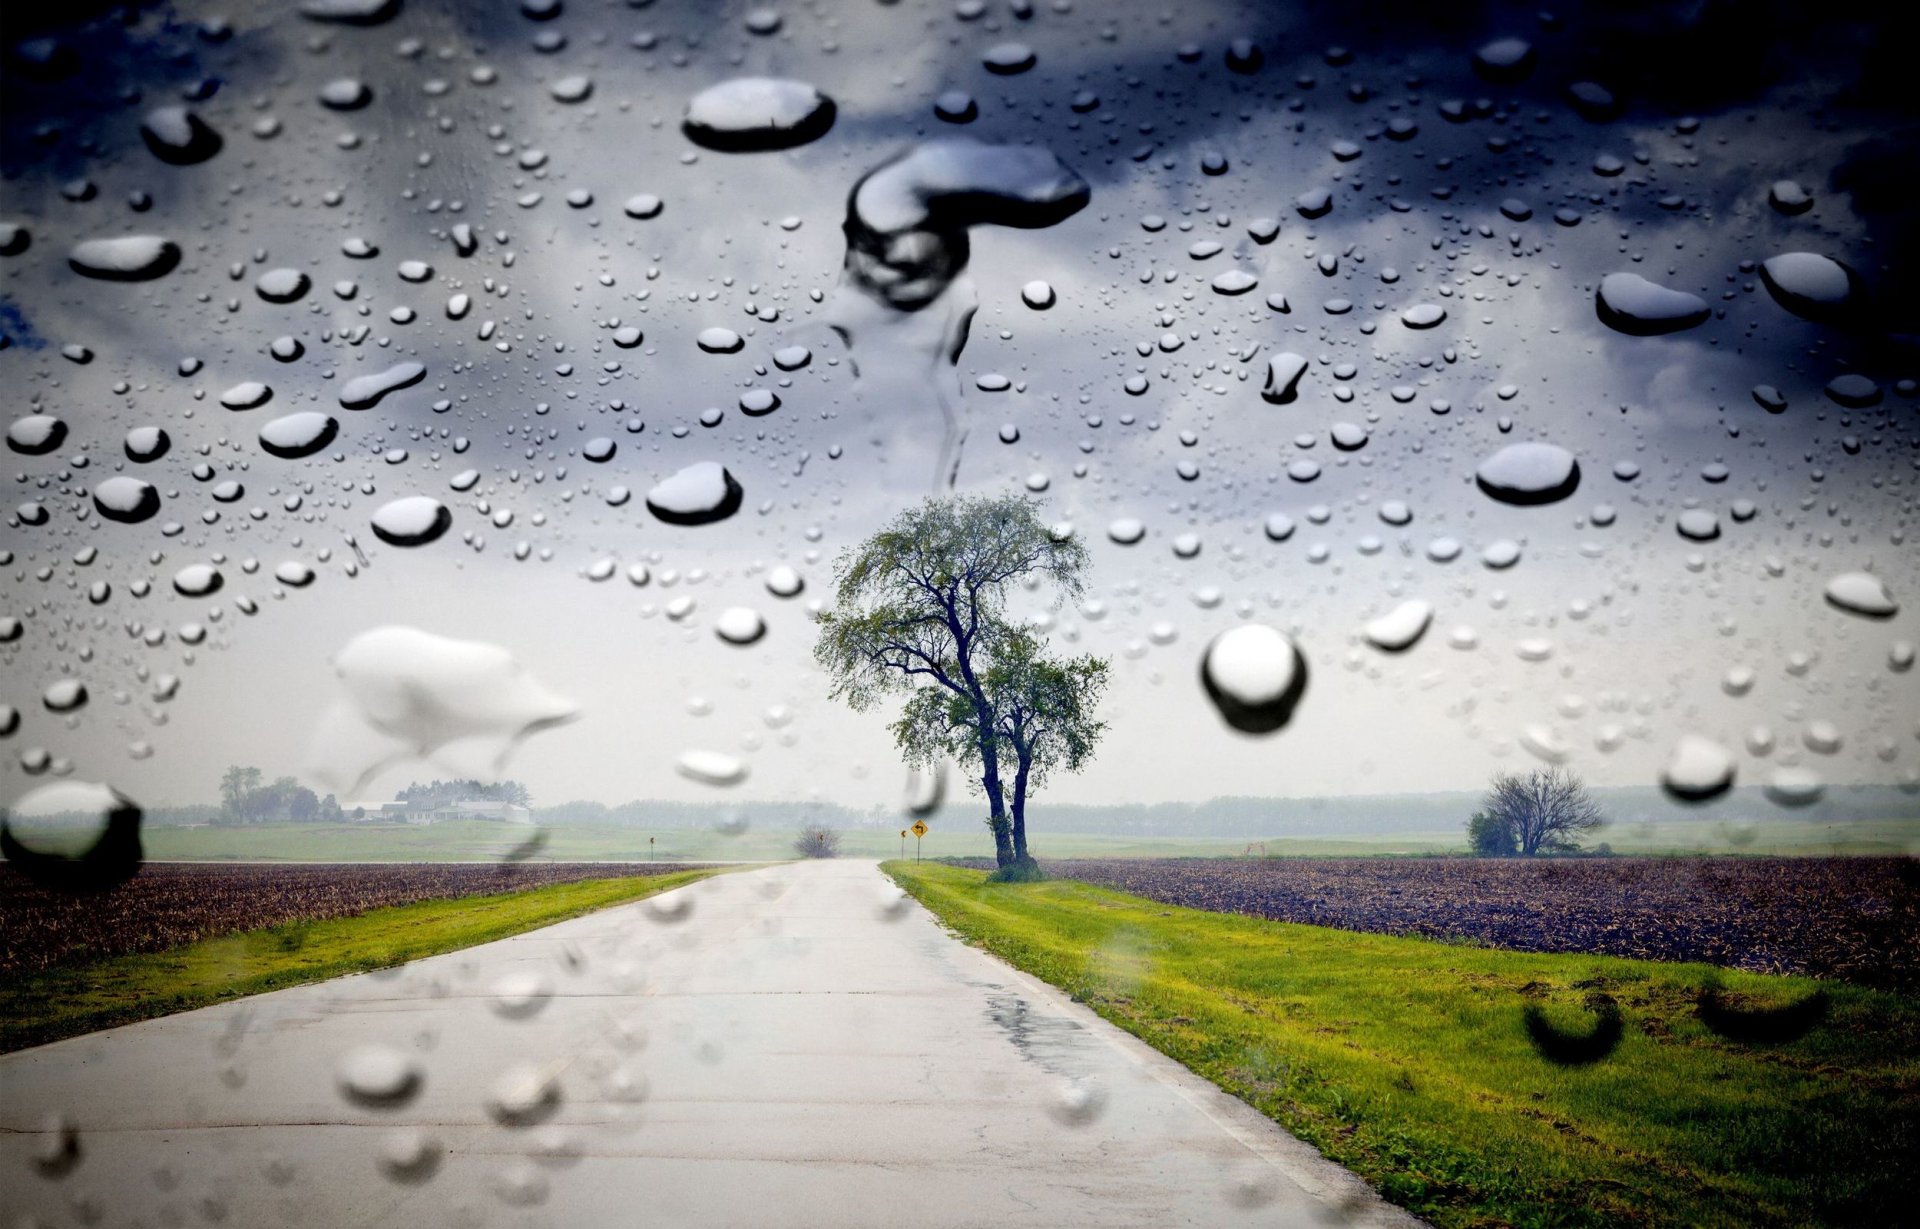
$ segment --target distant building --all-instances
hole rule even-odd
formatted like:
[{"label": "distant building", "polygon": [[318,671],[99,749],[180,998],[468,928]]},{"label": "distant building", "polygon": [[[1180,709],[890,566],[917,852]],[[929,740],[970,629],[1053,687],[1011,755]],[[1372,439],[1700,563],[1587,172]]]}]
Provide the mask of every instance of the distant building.
[{"label": "distant building", "polygon": [[378,802],[364,802],[345,808],[345,814],[371,822],[403,823],[423,825],[452,820],[480,820],[531,825],[531,809],[513,803],[488,799],[471,799],[437,803],[427,798]]},{"label": "distant building", "polygon": [[391,801],[367,801],[343,805],[343,814],[353,819],[367,822],[408,823],[423,824],[431,822],[430,804],[419,800],[395,800]]},{"label": "distant building", "polygon": [[430,812],[432,821],[451,820],[486,820],[518,824],[532,824],[530,808],[504,801],[485,799],[470,799],[438,804]]}]

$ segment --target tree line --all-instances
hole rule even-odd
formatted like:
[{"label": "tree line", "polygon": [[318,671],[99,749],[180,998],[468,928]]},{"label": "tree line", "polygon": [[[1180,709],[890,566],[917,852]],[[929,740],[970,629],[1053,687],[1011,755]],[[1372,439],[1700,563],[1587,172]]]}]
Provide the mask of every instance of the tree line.
[{"label": "tree line", "polygon": [[[220,781],[220,807],[211,820],[217,824],[332,822],[364,817],[364,808],[344,809],[333,794],[322,796],[286,775],[267,783],[258,767],[236,765],[228,768]],[[425,803],[429,808],[469,800],[493,800],[527,807],[532,795],[524,783],[509,780],[489,784],[475,779],[437,780],[426,783],[412,782],[395,794],[396,801]]]},{"label": "tree line", "polygon": [[324,799],[289,775],[264,784],[260,769],[249,766],[230,766],[223,775],[220,786],[221,807],[213,822],[224,824],[279,822],[336,822],[343,818],[343,810],[334,795],[328,794]]}]

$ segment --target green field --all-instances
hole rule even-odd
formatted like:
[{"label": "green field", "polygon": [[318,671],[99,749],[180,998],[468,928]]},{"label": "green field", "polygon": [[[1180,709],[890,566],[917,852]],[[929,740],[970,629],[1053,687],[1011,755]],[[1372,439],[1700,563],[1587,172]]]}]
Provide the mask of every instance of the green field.
[{"label": "green field", "polygon": [[[1074,882],[990,885],[978,871],[891,861],[882,868],[958,933],[1075,998],[1284,1125],[1406,1207],[1441,1226],[1894,1224],[1907,1218],[1920,1191],[1920,1001],[1833,983],[1828,1020],[1795,1042],[1745,1045],[1710,1033],[1694,1013],[1698,988],[1711,977],[1747,1006],[1793,1003],[1823,984],[1684,965],[1583,956],[1529,954],[1280,923],[1172,907]],[[1541,1003],[1554,1025],[1574,1033],[1593,1018],[1580,1004],[1595,989],[1619,1002],[1626,1026],[1617,1050],[1588,1066],[1556,1066],[1535,1053],[1522,1021],[1527,1003]]]},{"label": "green field", "polygon": [[[148,858],[161,860],[441,861],[496,860],[536,833],[532,828],[480,821],[454,821],[428,825],[355,822],[332,824],[264,824],[228,827],[147,827],[143,834]],[[1909,820],[1861,821],[1833,824],[1795,818],[1737,827],[1709,821],[1616,825],[1596,834],[1618,853],[1893,854],[1920,852],[1920,823]],[[1340,837],[1275,835],[1261,839],[1150,837],[1048,832],[1041,814],[1034,819],[1033,848],[1041,857],[1243,857],[1250,847],[1269,856],[1399,855],[1465,851],[1462,831]],[[750,827],[739,835],[694,828],[643,829],[565,824],[549,827],[537,859],[563,860],[762,861],[792,857],[792,830]],[[941,819],[919,846],[924,857],[992,857],[992,839],[980,823]],[[842,855],[891,858],[903,854],[898,829],[846,828],[842,830]],[[905,841],[905,856],[913,857],[914,840]]]},{"label": "green field", "polygon": [[129,955],[0,980],[0,1053],[109,1027],[211,1005],[225,1000],[354,973],[395,966],[427,956],[496,940],[614,905],[637,900],[722,872],[709,869],[640,877],[597,879],[501,894],[432,901],[376,909],[350,917],[282,925],[228,935],[154,953]]}]

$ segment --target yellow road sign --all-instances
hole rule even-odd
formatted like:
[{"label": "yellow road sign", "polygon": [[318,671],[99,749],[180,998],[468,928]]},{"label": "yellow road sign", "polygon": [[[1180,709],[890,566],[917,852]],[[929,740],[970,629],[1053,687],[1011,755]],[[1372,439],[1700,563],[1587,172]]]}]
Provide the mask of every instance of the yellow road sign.
[{"label": "yellow road sign", "polygon": [[922,821],[916,821],[913,825],[911,830],[916,837],[924,837],[928,831],[928,826]]}]

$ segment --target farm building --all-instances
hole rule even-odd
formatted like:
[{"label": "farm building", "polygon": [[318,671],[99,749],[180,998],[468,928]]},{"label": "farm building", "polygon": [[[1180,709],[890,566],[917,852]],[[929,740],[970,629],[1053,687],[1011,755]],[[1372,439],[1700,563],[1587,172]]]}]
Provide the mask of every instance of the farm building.
[{"label": "farm building", "polygon": [[451,820],[479,819],[521,824],[532,824],[530,808],[504,801],[485,799],[472,799],[443,803],[432,808],[428,822]]}]

